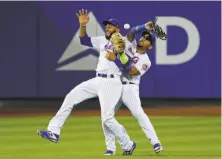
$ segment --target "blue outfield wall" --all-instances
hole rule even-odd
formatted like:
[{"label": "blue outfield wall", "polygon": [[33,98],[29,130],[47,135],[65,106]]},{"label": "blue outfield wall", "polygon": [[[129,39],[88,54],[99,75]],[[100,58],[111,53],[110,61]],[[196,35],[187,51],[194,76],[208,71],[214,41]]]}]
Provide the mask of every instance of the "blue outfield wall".
[{"label": "blue outfield wall", "polygon": [[[84,8],[89,10],[90,21],[87,27],[88,33],[91,36],[103,35],[104,31],[104,27],[101,22],[110,18],[117,18],[121,23],[121,33],[125,35],[127,31],[123,29],[123,24],[128,23],[132,26],[152,20],[155,16],[159,16],[159,23],[167,31],[168,39],[166,42],[159,40],[156,41],[156,47],[148,54],[152,62],[151,68],[143,77],[141,82],[140,91],[142,97],[161,98],[220,98],[221,94],[221,9],[220,2],[147,2],[142,2],[0,2],[1,17],[0,26],[1,33],[0,36],[0,98],[58,98],[63,97],[74,87],[83,81],[87,80],[95,76],[95,70],[98,57],[98,51],[79,45],[78,32],[79,24],[75,14],[79,9]],[[108,11],[112,8],[112,12]]]}]

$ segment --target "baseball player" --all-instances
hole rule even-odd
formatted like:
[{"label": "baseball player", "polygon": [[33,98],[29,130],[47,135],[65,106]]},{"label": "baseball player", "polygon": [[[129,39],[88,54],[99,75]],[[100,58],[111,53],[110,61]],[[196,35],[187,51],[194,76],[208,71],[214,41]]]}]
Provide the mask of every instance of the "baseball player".
[{"label": "baseball player", "polygon": [[[83,10],[79,10],[79,14],[77,14],[80,26],[80,30],[79,35],[81,44],[98,49],[100,53],[99,59],[96,70],[96,77],[84,82],[83,82],[70,91],[66,96],[61,107],[55,116],[51,120],[46,131],[38,130],[37,134],[51,141],[56,143],[59,141],[60,133],[61,129],[72,110],[74,106],[83,101],[91,98],[98,97],[100,102],[102,123],[108,127],[109,129],[117,138],[123,151],[123,155],[131,155],[136,147],[136,143],[131,140],[124,127],[120,124],[117,121],[114,117],[115,111],[115,107],[119,100],[121,96],[122,90],[122,85],[120,77],[121,72],[114,62],[109,60],[105,57],[107,49],[114,47],[110,42],[110,38],[112,34],[119,31],[119,21],[115,19],[111,19],[108,21],[102,21],[105,26],[106,30],[105,36],[95,37],[88,37],[86,30],[86,26],[89,20],[88,14],[87,10],[81,9]],[[124,60],[127,59],[125,54],[122,54],[119,61],[124,63]]]},{"label": "baseball player", "polygon": [[[118,103],[115,111],[117,111],[123,102],[127,106],[133,115],[138,121],[147,138],[150,140],[155,152],[158,153],[162,151],[164,147],[162,147],[155,131],[148,117],[143,110],[139,96],[139,85],[141,76],[150,68],[151,62],[146,52],[152,49],[153,44],[153,40],[152,36],[154,36],[149,32],[153,32],[157,33],[157,36],[163,40],[166,40],[166,35],[158,25],[159,30],[153,31],[156,24],[152,22],[149,22],[144,25],[137,26],[132,28],[130,32],[127,34],[126,43],[126,47],[125,51],[131,58],[131,67],[129,67],[125,70],[125,75],[122,76],[123,91],[120,102]],[[104,155],[111,155],[115,154],[116,148],[115,141],[115,137],[106,125],[102,124],[103,130],[104,132],[107,149]],[[111,52],[108,52],[107,57],[110,61],[115,61],[116,57],[115,53]],[[137,44],[135,38],[135,34],[142,31],[142,37]],[[150,30],[148,31],[144,31],[142,30]]]}]

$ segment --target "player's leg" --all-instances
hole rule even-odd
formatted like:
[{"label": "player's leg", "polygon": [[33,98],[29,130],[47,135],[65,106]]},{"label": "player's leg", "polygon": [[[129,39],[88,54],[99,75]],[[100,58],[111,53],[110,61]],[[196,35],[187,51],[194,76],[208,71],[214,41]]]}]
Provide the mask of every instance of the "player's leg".
[{"label": "player's leg", "polygon": [[[87,81],[83,82],[70,91],[66,96],[63,102],[61,107],[54,117],[50,120],[47,130],[50,131],[50,134],[43,131],[41,135],[41,132],[38,132],[39,134],[40,135],[47,138],[48,140],[47,136],[54,138],[60,135],[60,133],[61,129],[65,122],[67,118],[70,114],[74,106],[83,101],[97,96],[96,87],[97,87],[96,78],[94,78]],[[57,141],[52,141],[55,142]]]},{"label": "player's leg", "polygon": [[[116,147],[115,136],[109,128],[109,127],[106,126],[102,120],[102,126],[105,138],[105,141],[107,149],[104,154],[105,155],[111,155],[115,154],[116,151]],[[121,107],[122,103],[121,99],[117,104],[117,106],[115,108],[115,112]]]},{"label": "player's leg", "polygon": [[104,155],[111,155],[115,154],[116,150],[115,137],[115,136],[109,128],[109,127],[105,125],[103,121],[102,120],[102,124],[103,132],[105,137],[105,141],[107,149],[104,153]]},{"label": "player's leg", "polygon": [[135,147],[135,143],[134,142],[130,140],[130,138],[125,129],[122,125],[118,123],[116,119],[114,118],[115,112],[115,107],[119,100],[121,96],[122,90],[122,84],[120,80],[121,79],[103,79],[100,84],[100,88],[98,91],[99,101],[100,99],[101,110],[102,120],[105,125],[114,133],[118,140],[123,150],[126,150],[126,152],[133,151]]},{"label": "player's leg", "polygon": [[139,95],[139,86],[137,85],[128,84],[123,86],[123,91],[122,100],[124,104],[128,107],[132,114],[138,121],[140,126],[147,137],[151,142],[152,145],[160,144],[160,142],[155,131],[153,126],[148,117],[145,113],[141,105],[141,103]]}]

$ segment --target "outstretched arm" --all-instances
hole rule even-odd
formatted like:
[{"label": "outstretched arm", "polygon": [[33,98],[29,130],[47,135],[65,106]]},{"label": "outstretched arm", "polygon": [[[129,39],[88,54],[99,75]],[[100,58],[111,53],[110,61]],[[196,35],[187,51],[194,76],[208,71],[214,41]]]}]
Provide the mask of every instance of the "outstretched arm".
[{"label": "outstretched arm", "polygon": [[144,24],[140,25],[138,25],[131,28],[133,29],[129,29],[131,30],[127,33],[127,38],[131,43],[135,38],[137,33],[140,33],[142,31],[147,30],[151,31],[152,29],[152,22],[150,21]]},{"label": "outstretched arm", "polygon": [[88,11],[83,9],[81,10],[79,10],[79,15],[77,12],[76,14],[78,18],[80,26],[79,36],[80,38],[80,43],[83,45],[91,47],[93,46],[91,41],[90,37],[88,37],[86,30],[86,26],[89,21]]}]

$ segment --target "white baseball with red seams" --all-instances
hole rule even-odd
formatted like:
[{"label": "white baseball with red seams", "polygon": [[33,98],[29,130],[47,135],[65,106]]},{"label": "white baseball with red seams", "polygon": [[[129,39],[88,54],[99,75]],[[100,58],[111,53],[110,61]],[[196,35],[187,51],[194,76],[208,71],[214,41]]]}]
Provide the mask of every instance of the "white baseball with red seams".
[{"label": "white baseball with red seams", "polygon": [[128,29],[126,30],[130,29],[130,24],[124,24],[124,29]]}]

